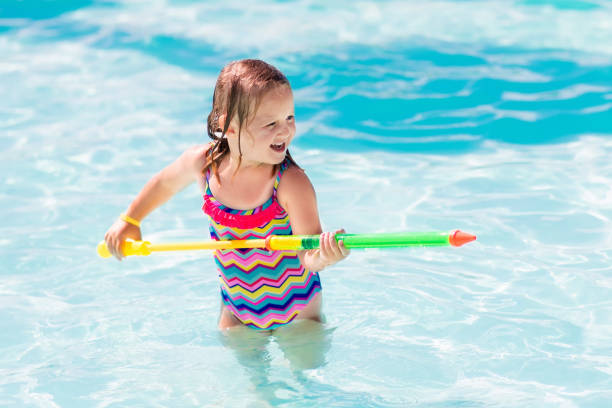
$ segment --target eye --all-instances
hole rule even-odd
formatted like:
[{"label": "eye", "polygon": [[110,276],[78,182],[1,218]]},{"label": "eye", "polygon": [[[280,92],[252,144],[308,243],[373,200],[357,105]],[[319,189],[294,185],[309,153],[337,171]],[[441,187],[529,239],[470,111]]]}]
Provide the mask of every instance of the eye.
[{"label": "eye", "polygon": [[295,119],[295,116],[293,115],[289,115],[287,118],[288,121],[291,121]]},{"label": "eye", "polygon": [[274,127],[276,124],[276,122],[272,122],[268,124],[267,123],[266,127]]}]

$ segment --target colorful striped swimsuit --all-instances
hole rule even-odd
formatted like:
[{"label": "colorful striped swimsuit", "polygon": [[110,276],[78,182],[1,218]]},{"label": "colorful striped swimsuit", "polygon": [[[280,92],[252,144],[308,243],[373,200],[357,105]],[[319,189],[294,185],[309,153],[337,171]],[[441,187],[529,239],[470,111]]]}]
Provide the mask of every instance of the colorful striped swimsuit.
[{"label": "colorful striped swimsuit", "polygon": [[[310,272],[302,266],[296,251],[281,250],[271,251],[263,249],[237,249],[235,250],[216,250],[214,257],[218,267],[222,301],[238,320],[252,328],[270,330],[288,323],[295,318],[321,289],[320,279],[317,273]],[[209,187],[210,169],[206,174],[206,179],[203,210],[210,218],[210,237],[215,240],[262,239],[270,235],[291,235],[292,231],[287,212],[281,207],[277,200],[277,190],[282,174],[289,164],[285,160],[277,173],[272,196],[266,203],[252,210],[235,210],[225,206],[215,199]]]}]

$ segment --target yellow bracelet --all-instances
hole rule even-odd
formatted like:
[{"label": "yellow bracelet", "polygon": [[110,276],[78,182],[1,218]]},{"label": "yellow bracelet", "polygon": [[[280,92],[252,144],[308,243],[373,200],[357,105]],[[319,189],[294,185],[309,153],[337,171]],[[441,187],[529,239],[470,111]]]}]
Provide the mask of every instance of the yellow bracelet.
[{"label": "yellow bracelet", "polygon": [[140,221],[137,220],[131,217],[124,213],[120,215],[120,219],[128,223],[137,227],[140,227]]}]

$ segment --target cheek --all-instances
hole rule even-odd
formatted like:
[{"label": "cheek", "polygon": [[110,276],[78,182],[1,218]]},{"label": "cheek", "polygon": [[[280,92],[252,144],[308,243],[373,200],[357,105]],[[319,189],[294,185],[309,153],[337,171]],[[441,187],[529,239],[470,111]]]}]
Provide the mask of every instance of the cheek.
[{"label": "cheek", "polygon": [[260,132],[254,133],[249,132],[243,135],[242,146],[250,150],[266,144],[267,142],[269,132]]},{"label": "cheek", "polygon": [[256,137],[250,134],[244,138],[244,145],[248,147],[249,148],[253,148],[256,144]]},{"label": "cheek", "polygon": [[267,142],[274,137],[274,131],[270,129],[264,129],[258,133],[256,140],[263,142]]}]

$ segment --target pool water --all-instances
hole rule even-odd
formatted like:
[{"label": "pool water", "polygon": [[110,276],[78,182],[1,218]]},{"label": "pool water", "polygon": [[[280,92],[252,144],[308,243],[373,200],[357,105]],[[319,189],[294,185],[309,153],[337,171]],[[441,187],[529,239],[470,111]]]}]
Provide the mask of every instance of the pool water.
[{"label": "pool water", "polygon": [[[602,0],[430,1],[329,2],[313,1],[208,2],[183,0],[4,0],[0,5],[0,144],[2,232],[0,241],[0,407],[240,406],[453,407],[609,407],[612,403],[612,3]],[[298,134],[290,150],[315,185],[323,227],[357,233],[461,229],[478,235],[478,241],[461,248],[380,249],[354,250],[347,260],[321,273],[326,324],[296,323],[270,335],[247,330],[220,333],[216,327],[220,300],[216,269],[210,253],[188,252],[129,258],[120,263],[96,257],[94,246],[147,180],[189,146],[206,141],[204,126],[217,73],[228,61],[248,57],[264,58],[286,72],[294,88]],[[149,241],[191,241],[209,237],[200,191],[192,185],[143,221],[143,233]]]}]

